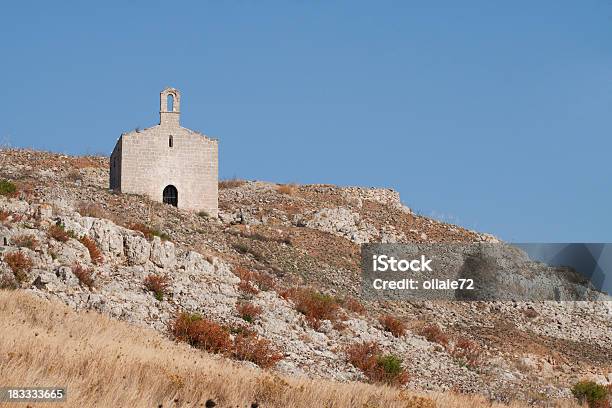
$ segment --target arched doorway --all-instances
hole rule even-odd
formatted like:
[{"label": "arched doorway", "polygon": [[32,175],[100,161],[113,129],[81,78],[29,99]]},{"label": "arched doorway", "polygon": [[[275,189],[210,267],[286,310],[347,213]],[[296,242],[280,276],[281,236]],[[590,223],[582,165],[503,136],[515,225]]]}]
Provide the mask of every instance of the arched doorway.
[{"label": "arched doorway", "polygon": [[163,203],[172,205],[176,207],[177,207],[178,203],[178,192],[176,188],[172,185],[169,185],[164,188],[163,193]]}]

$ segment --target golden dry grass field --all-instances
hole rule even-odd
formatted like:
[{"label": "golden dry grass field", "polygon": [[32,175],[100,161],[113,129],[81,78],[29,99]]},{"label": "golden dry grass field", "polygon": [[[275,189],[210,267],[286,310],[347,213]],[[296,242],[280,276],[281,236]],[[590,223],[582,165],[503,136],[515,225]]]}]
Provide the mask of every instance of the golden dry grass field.
[{"label": "golden dry grass field", "polygon": [[[502,405],[490,404],[480,397],[449,394],[420,395],[384,386],[377,386],[357,382],[345,383],[278,376],[266,371],[250,368],[171,341],[155,331],[112,320],[94,312],[76,312],[62,304],[40,299],[24,291],[0,291],[0,386],[67,386],[67,402],[39,404],[48,407],[203,407],[208,400],[214,401],[217,407],[251,407],[254,402],[260,407],[474,407],[482,406],[497,407]],[[569,407],[574,406],[569,402],[558,406]],[[12,405],[23,407],[28,405],[20,403]]]}]

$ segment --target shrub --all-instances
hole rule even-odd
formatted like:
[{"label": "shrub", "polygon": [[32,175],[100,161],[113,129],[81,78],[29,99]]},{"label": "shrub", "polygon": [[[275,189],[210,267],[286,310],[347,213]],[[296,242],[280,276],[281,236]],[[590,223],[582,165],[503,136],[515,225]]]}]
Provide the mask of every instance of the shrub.
[{"label": "shrub", "polygon": [[84,235],[79,241],[87,248],[90,255],[91,260],[94,264],[98,265],[102,263],[104,259],[102,254],[100,250],[96,244],[94,240]]},{"label": "shrub", "polygon": [[146,289],[154,293],[155,298],[160,301],[163,300],[163,296],[167,294],[167,289],[169,285],[169,277],[162,275],[152,274],[147,276],[144,280],[144,285]]},{"label": "shrub", "polygon": [[450,354],[455,358],[460,360],[464,362],[468,367],[476,367],[479,363],[480,356],[482,351],[479,345],[475,342],[471,340],[464,338],[457,338],[455,342],[454,346]]},{"label": "shrub", "polygon": [[7,220],[10,215],[10,213],[8,211],[0,210],[0,222],[3,222]]},{"label": "shrub", "polygon": [[402,366],[403,360],[399,357],[392,354],[377,356],[377,366],[379,369],[381,378],[380,378],[379,382],[383,382],[389,384],[395,384],[399,385],[404,384],[408,381],[408,377]]},{"label": "shrub", "polygon": [[20,252],[14,252],[4,255],[3,259],[5,263],[9,266],[18,282],[24,282],[28,277],[28,272],[30,272],[33,266],[32,262],[24,253]]},{"label": "shrub", "polygon": [[433,342],[440,344],[445,347],[447,347],[449,342],[448,336],[435,324],[430,324],[420,329],[419,334],[427,339],[428,341]]},{"label": "shrub", "polygon": [[277,351],[267,339],[259,338],[256,334],[248,333],[241,333],[236,336],[234,344],[234,357],[239,360],[249,361],[254,363],[263,368],[273,367],[277,362],[283,358],[283,355]]},{"label": "shrub", "polygon": [[197,212],[197,215],[202,218],[209,218],[209,216],[208,212],[204,211],[201,211]]},{"label": "shrub", "polygon": [[385,330],[392,333],[396,337],[400,337],[404,335],[406,330],[406,327],[404,323],[390,315],[385,315],[379,319],[380,322]]},{"label": "shrub", "polygon": [[172,332],[177,340],[184,341],[195,347],[197,347],[213,353],[229,353],[232,349],[232,343],[228,331],[223,328],[215,322],[205,319],[196,314],[180,313],[176,318],[172,324]]},{"label": "shrub", "polygon": [[157,229],[149,227],[141,223],[134,223],[127,225],[129,229],[140,232],[144,235],[146,239],[151,240],[156,236],[163,240],[169,240],[169,234],[164,233]]},{"label": "shrub", "polygon": [[236,178],[231,179],[219,181],[218,185],[219,189],[227,189],[232,188],[239,187],[247,183],[245,180],[241,180]]},{"label": "shrub", "polygon": [[607,398],[608,393],[606,387],[591,381],[582,380],[574,385],[571,390],[574,397],[578,399],[581,404],[587,403],[590,408],[600,408],[609,407],[609,402]]},{"label": "shrub", "polygon": [[285,185],[280,185],[276,187],[277,192],[283,194],[292,196],[293,195],[297,192],[297,186],[293,184],[283,184]]},{"label": "shrub", "polygon": [[346,297],[343,302],[343,306],[345,309],[360,315],[364,315],[366,313],[366,309],[357,299],[350,297]]},{"label": "shrub", "polygon": [[253,304],[249,302],[245,302],[237,304],[237,310],[241,317],[246,321],[250,323],[254,321],[262,312],[262,308]]},{"label": "shrub", "polygon": [[49,236],[56,240],[60,242],[66,242],[71,238],[71,234],[68,233],[65,229],[65,227],[61,224],[55,224],[50,227],[49,228],[47,232]]},{"label": "shrub", "polygon": [[34,250],[38,247],[39,243],[37,239],[34,235],[30,234],[26,234],[17,236],[10,238],[13,244],[18,247],[24,247],[29,249]]},{"label": "shrub", "polygon": [[13,197],[17,195],[17,187],[14,183],[10,182],[7,180],[0,180],[0,195],[11,197]]},{"label": "shrub", "polygon": [[295,288],[285,291],[280,295],[286,299],[291,299],[294,303],[296,310],[304,315],[308,323],[315,329],[319,328],[321,320],[329,320],[333,323],[340,319],[340,309],[339,302],[332,296],[318,292],[312,289],[304,288]]},{"label": "shrub", "polygon": [[81,284],[86,286],[91,289],[94,287],[93,269],[83,266],[79,264],[74,264],[72,268],[72,272],[78,279]]},{"label": "shrub", "polygon": [[355,367],[360,369],[369,380],[373,382],[380,382],[392,385],[400,385],[405,384],[408,380],[408,375],[402,367],[402,359],[394,355],[383,355],[378,344],[371,342],[355,343],[348,347],[346,351],[348,361]]},{"label": "shrub", "polygon": [[255,294],[259,293],[259,291],[252,281],[253,281],[255,273],[248,269],[240,266],[236,266],[233,271],[236,276],[240,278],[240,283],[238,287],[240,291],[249,294]]}]

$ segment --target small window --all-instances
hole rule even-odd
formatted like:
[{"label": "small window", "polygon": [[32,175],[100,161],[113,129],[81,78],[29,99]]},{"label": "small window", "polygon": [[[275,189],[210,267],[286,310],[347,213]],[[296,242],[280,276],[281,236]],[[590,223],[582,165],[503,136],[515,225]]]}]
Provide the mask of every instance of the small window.
[{"label": "small window", "polygon": [[168,94],[167,97],[167,111],[170,112],[174,112],[174,97],[172,94]]},{"label": "small window", "polygon": [[168,140],[168,144],[171,149],[173,146],[173,137],[174,136],[170,135]]}]

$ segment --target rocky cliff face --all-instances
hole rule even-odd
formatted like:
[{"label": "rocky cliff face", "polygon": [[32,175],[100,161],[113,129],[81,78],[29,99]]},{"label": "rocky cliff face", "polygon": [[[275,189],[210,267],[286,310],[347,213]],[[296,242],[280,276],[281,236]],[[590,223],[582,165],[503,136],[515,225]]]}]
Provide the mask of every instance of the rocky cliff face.
[{"label": "rocky cliff face", "polygon": [[[500,400],[519,399],[533,401],[547,397],[570,396],[568,387],[582,377],[592,377],[601,382],[612,382],[612,305],[608,302],[467,302],[388,302],[359,299],[359,244],[371,242],[496,242],[494,237],[415,215],[392,190],[335,187],[326,185],[280,186],[272,183],[231,181],[220,184],[220,210],[218,218],[181,211],[137,196],[113,194],[107,190],[107,166],[104,158],[77,158],[33,151],[0,150],[0,177],[14,182],[20,188],[14,197],[0,197],[0,282],[7,287],[19,287],[45,298],[58,298],[75,309],[91,309],[140,325],[147,325],[168,335],[170,322],[182,311],[197,313],[232,329],[246,325],[281,351],[284,357],[273,369],[284,373],[347,380],[366,380],[363,373],[348,362],[345,350],[351,344],[374,341],[386,352],[400,356],[410,377],[407,387],[428,390],[451,390],[480,393]],[[334,318],[313,321],[290,292],[306,288],[325,297],[338,308]],[[247,323],[236,307],[245,301],[261,309],[261,315]],[[149,276],[168,277],[164,293],[156,294],[144,283]],[[396,337],[383,318],[391,314],[404,324],[406,332]],[[7,255],[19,253],[31,263],[18,273]],[[91,251],[90,239],[102,255]]]}]

